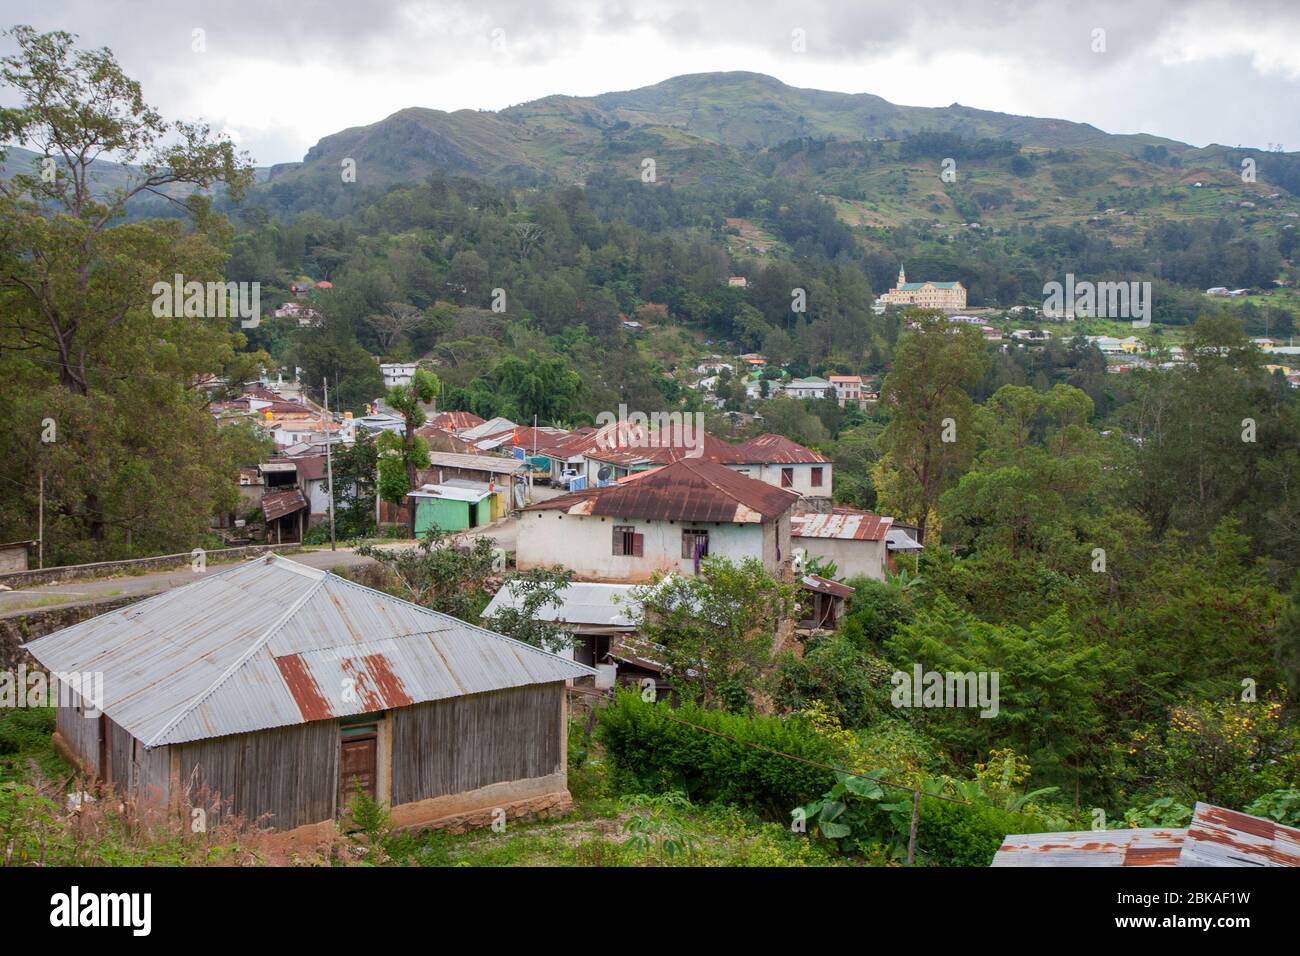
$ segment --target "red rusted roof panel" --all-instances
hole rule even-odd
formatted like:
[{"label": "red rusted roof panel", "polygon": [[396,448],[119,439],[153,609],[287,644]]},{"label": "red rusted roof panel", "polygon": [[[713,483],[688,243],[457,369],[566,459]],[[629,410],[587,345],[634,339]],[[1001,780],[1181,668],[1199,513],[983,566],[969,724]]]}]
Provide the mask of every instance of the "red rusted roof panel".
[{"label": "red rusted roof panel", "polygon": [[304,721],[327,719],[334,716],[329,703],[307,665],[298,654],[276,658],[275,662],[299,709]]}]

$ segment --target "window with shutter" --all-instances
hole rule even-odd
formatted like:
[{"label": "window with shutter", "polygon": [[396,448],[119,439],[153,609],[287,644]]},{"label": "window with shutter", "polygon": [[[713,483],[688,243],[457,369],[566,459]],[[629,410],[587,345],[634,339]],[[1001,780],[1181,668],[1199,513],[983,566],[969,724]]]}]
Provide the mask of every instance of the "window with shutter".
[{"label": "window with shutter", "polygon": [[635,529],[631,526],[613,526],[613,546],[612,555],[617,556],[634,556],[636,553],[634,549],[634,540],[640,536],[635,534]]},{"label": "window with shutter", "polygon": [[811,487],[821,487],[823,480],[823,469],[820,467],[813,467],[811,470]]},{"label": "window with shutter", "polygon": [[794,468],[781,468],[781,487],[786,488],[792,488],[794,484]]},{"label": "window with shutter", "polygon": [[644,556],[644,535],[640,533],[634,533],[632,536],[632,555],[636,557],[640,557]]}]

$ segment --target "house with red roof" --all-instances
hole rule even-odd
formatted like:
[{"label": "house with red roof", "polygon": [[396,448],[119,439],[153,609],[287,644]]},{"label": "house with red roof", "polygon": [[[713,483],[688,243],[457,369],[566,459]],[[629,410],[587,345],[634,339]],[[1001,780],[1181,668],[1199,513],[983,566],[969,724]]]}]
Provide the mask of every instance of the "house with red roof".
[{"label": "house with red roof", "polygon": [[755,557],[774,575],[791,559],[791,518],[799,495],[746,476],[707,458],[684,458],[628,476],[608,486],[580,490],[523,508],[518,533],[516,559],[519,570],[560,565],[571,569],[580,581],[646,582],[663,573],[697,574],[702,558],[718,554],[736,562]]}]

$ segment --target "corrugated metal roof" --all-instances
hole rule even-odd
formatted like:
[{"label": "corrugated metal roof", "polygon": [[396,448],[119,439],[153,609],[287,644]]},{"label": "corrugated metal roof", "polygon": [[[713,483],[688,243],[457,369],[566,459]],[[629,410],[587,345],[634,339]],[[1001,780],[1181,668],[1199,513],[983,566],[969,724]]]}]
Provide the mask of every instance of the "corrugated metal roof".
[{"label": "corrugated metal roof", "polygon": [[1186,830],[1174,828],[1151,828],[1147,829],[1098,830],[1012,835],[1007,835],[990,865],[996,867],[1063,866],[1098,867],[1177,866]]},{"label": "corrugated metal roof", "polygon": [[809,538],[827,538],[851,540],[879,541],[885,539],[893,523],[893,518],[864,512],[851,512],[838,509],[831,513],[807,513],[792,517],[791,526],[793,536]]},{"label": "corrugated metal roof", "polygon": [[1267,819],[1198,802],[1188,829],[1176,828],[1063,832],[1006,836],[991,865],[995,866],[1174,866],[1185,867],[1216,866],[1300,866],[1300,830]]},{"label": "corrugated metal roof", "polygon": [[888,550],[895,551],[920,551],[924,550],[923,546],[902,529],[889,529],[885,536]]},{"label": "corrugated metal roof", "polygon": [[592,669],[531,646],[279,556],[271,555],[224,571],[205,574],[194,583],[37,639],[26,646],[34,658],[51,671],[100,672],[104,674],[104,712],[149,747],[241,733],[513,687],[555,682],[595,673]]},{"label": "corrugated metal roof", "polygon": [[562,510],[569,514],[702,522],[757,523],[784,515],[799,498],[798,494],[748,477],[716,463],[701,459],[683,459],[638,476],[636,480],[573,493],[529,506],[526,510]]},{"label": "corrugated metal roof", "polygon": [[1300,866],[1300,829],[1285,826],[1269,820],[1199,802],[1195,806],[1193,820],[1189,826],[1179,862],[1180,866]]},{"label": "corrugated metal roof", "polygon": [[485,424],[485,420],[471,412],[465,411],[447,411],[435,415],[430,419],[429,424],[437,428],[452,432],[470,428]]},{"label": "corrugated metal roof", "polygon": [[261,505],[265,520],[269,522],[303,509],[307,508],[307,502],[299,489],[291,489],[286,491],[266,493],[262,498]]},{"label": "corrugated metal roof", "polygon": [[429,452],[429,458],[432,468],[459,468],[467,470],[485,471],[494,474],[512,474],[524,467],[524,462],[517,459],[487,455],[463,454],[447,452]]},{"label": "corrugated metal roof", "polygon": [[[628,613],[638,603],[631,597],[637,586],[629,585],[579,582],[573,582],[557,593],[561,605],[548,604],[534,613],[539,620],[558,621],[570,624],[610,627],[631,627],[633,623]],[[486,620],[504,608],[520,609],[523,605],[523,597],[508,583],[498,591],[482,614]]]},{"label": "corrugated metal roof", "polygon": [[831,464],[833,459],[805,447],[784,436],[769,433],[758,436],[737,446],[731,446],[729,453],[731,459],[729,463],[742,464]]},{"label": "corrugated metal roof", "polygon": [[804,588],[816,592],[842,598],[848,598],[855,592],[856,588],[816,575],[809,574],[802,577],[800,582]]},{"label": "corrugated metal roof", "polygon": [[475,441],[489,435],[498,433],[515,428],[517,424],[503,417],[496,417],[488,421],[459,431],[458,436],[467,441]]}]

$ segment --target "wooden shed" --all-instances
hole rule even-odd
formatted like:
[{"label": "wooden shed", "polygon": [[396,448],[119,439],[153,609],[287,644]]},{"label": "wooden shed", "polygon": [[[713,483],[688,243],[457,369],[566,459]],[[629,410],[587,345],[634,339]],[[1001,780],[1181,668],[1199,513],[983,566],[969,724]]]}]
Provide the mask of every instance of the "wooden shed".
[{"label": "wooden shed", "polygon": [[26,649],[67,687],[90,686],[80,675],[102,675],[102,702],[81,699],[57,711],[56,743],[64,753],[106,784],[136,798],[181,804],[220,795],[219,811],[283,830],[332,826],[358,785],[390,808],[395,826],[481,824],[499,810],[513,816],[563,811],[570,803],[566,774],[566,680],[595,674],[589,667],[282,557],[270,555],[226,570],[201,574],[196,582],[37,639]]}]

